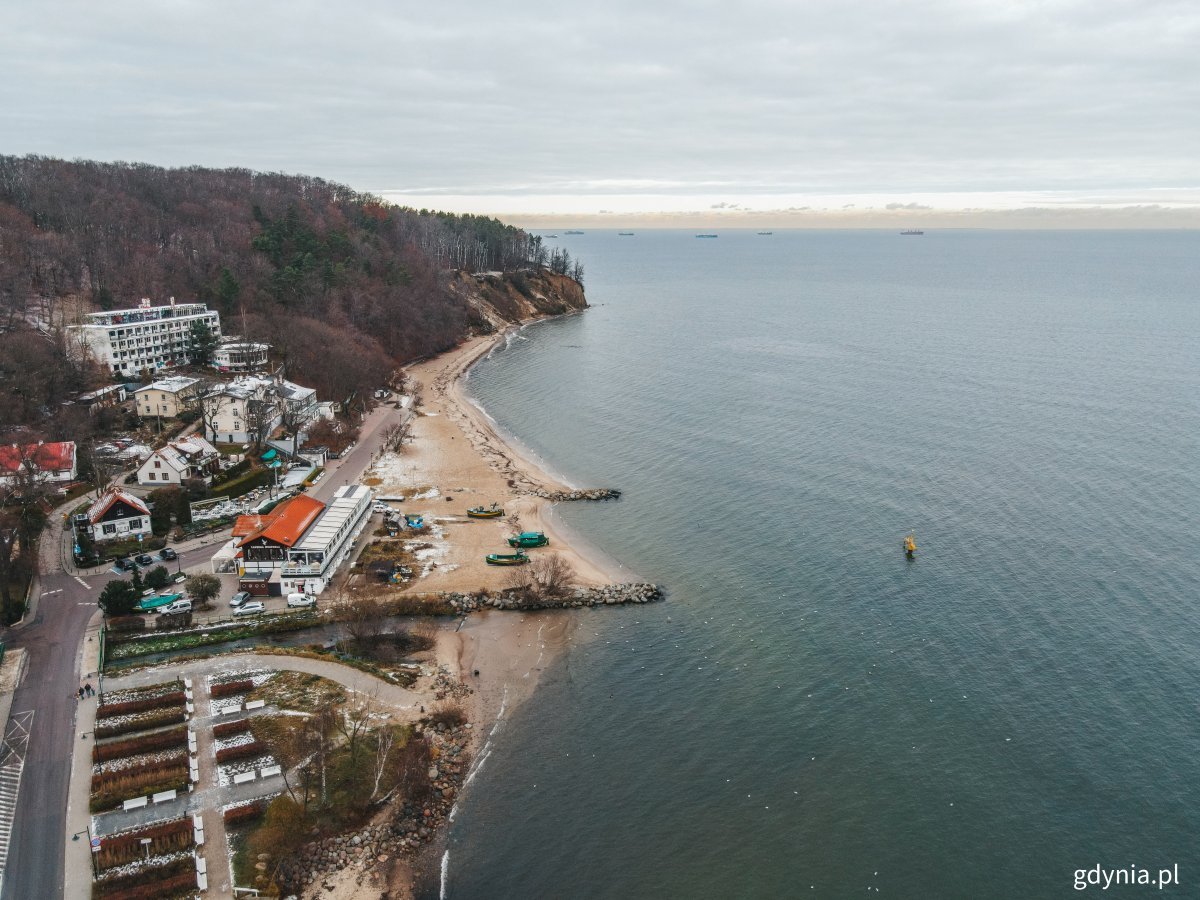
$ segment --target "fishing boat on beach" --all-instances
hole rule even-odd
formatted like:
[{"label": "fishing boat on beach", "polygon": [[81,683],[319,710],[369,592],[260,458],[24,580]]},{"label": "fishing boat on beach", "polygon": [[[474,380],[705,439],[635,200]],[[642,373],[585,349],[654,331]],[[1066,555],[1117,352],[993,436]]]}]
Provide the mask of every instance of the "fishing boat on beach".
[{"label": "fishing boat on beach", "polygon": [[487,565],[507,566],[520,565],[530,562],[529,558],[521,549],[512,554],[488,554],[485,558]]},{"label": "fishing boat on beach", "polygon": [[899,233],[902,235],[917,236],[925,234],[922,230],[906,230]]},{"label": "fishing boat on beach", "polygon": [[910,532],[905,538],[902,545],[907,558],[911,559],[914,558],[916,550],[915,533]]},{"label": "fishing boat on beach", "polygon": [[473,518],[496,518],[504,515],[504,511],[497,503],[493,503],[490,508],[481,506],[468,509],[467,516]]},{"label": "fishing boat on beach", "polygon": [[507,541],[510,547],[519,548],[534,548],[548,546],[550,542],[548,537],[543,532],[523,532],[515,536],[509,537]]}]

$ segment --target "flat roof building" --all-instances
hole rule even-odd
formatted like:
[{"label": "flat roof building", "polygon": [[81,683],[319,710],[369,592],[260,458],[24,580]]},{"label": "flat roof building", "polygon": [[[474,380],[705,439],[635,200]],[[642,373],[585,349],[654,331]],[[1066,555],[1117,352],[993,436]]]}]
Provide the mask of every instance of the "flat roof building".
[{"label": "flat roof building", "polygon": [[67,326],[77,337],[80,344],[87,347],[99,362],[110,367],[115,374],[135,374],[145,369],[153,371],[194,362],[193,326],[200,324],[206,325],[212,337],[217,340],[221,337],[219,315],[201,303],[176,303],[173,296],[167,305],[152,306],[150,299],[142,299],[139,307],[86,314],[82,324]]}]

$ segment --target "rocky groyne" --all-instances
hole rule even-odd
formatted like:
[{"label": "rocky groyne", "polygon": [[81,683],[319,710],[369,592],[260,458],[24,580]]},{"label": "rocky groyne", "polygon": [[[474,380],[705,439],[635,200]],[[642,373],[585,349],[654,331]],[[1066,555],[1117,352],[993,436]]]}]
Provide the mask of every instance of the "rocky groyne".
[{"label": "rocky groyne", "polygon": [[664,596],[662,589],[657,585],[650,583],[624,583],[595,587],[582,587],[571,589],[559,596],[542,596],[512,592],[480,594],[450,593],[442,595],[450,607],[457,613],[464,614],[485,608],[515,610],[573,609],[611,605],[640,604],[661,600]]},{"label": "rocky groyne", "polygon": [[620,489],[604,488],[567,491],[553,491],[542,489],[536,489],[528,491],[529,495],[555,502],[586,501],[599,501],[620,499],[621,493]]}]

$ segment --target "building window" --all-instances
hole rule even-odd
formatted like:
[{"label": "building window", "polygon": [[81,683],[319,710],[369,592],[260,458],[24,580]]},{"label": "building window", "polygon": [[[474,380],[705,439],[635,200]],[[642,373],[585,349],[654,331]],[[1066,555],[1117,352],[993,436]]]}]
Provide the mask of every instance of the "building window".
[{"label": "building window", "polygon": [[104,524],[102,528],[102,532],[106,535],[110,535],[115,534],[116,526],[113,524]]},{"label": "building window", "polygon": [[148,480],[152,481],[156,480],[156,478],[155,473],[152,471],[148,473]]}]

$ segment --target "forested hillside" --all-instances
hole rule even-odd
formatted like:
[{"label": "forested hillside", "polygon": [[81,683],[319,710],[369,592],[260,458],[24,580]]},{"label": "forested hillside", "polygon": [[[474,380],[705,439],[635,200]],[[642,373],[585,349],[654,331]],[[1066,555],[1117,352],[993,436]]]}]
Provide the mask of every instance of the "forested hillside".
[{"label": "forested hillside", "polygon": [[[536,237],[491,218],[402,209],[319,178],[253,172],[241,169],[165,169],[147,165],[0,156],[0,379],[11,376],[30,354],[40,358],[59,355],[58,347],[30,347],[21,334],[32,319],[59,325],[80,311],[132,306],[142,297],[206,302],[221,313],[224,331],[273,344],[291,376],[317,388],[320,396],[337,398],[380,382],[395,365],[446,349],[474,329],[490,330],[496,317],[461,287],[456,271],[521,273],[522,283],[545,270],[581,279],[582,270],[561,252],[548,253]],[[84,389],[88,374],[66,366],[46,384],[28,388],[18,418],[59,402],[68,389]]]}]

